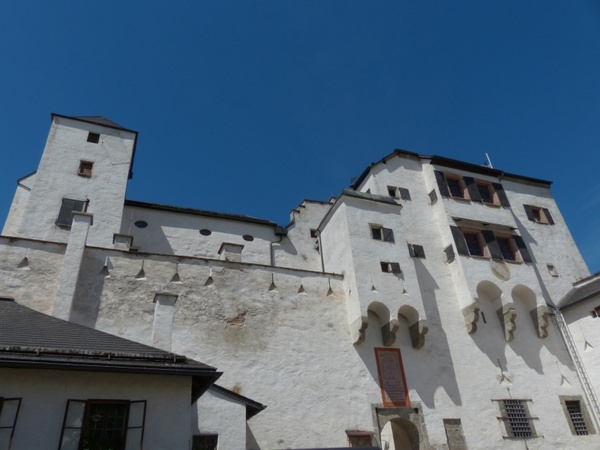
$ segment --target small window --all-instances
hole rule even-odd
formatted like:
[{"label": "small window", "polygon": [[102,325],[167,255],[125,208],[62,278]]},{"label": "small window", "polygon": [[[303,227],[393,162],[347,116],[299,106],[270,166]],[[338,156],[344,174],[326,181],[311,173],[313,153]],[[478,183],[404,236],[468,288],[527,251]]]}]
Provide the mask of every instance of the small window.
[{"label": "small window", "polygon": [[371,235],[373,239],[386,242],[394,242],[394,237],[393,230],[376,225],[371,225]]},{"label": "small window", "polygon": [[469,254],[472,256],[478,256],[482,257],[485,256],[484,252],[484,248],[481,239],[480,233],[476,232],[464,232],[464,238],[466,242]]},{"label": "small window", "polygon": [[382,272],[389,273],[393,273],[397,274],[401,273],[401,269],[399,263],[395,262],[380,262]]},{"label": "small window", "polygon": [[319,237],[317,235],[317,229],[310,229],[310,236],[311,238],[315,238]]},{"label": "small window", "polygon": [[4,398],[0,397],[0,449],[9,449],[12,441],[21,403],[21,398]]},{"label": "small window", "polygon": [[529,414],[526,400],[507,399],[507,400],[500,400],[500,407],[502,415],[499,419],[503,420],[507,431],[507,437],[511,438],[524,439],[536,437],[535,430],[533,426],[533,419]]},{"label": "small window", "polygon": [[527,216],[530,221],[541,224],[547,224],[554,225],[553,219],[548,209],[530,205],[523,205]]},{"label": "small window", "polygon": [[193,435],[192,450],[217,450],[218,440],[218,434],[205,434],[201,435]]},{"label": "small window", "polygon": [[366,431],[351,431],[347,430],[346,433],[348,437],[348,441],[349,447],[361,447],[359,448],[368,447],[372,447],[372,439],[373,433]]},{"label": "small window", "polygon": [[254,240],[254,237],[252,235],[246,234],[242,236],[245,241],[250,241],[250,242]]},{"label": "small window", "polygon": [[516,253],[513,247],[513,243],[511,238],[505,237],[496,237],[497,242],[504,260],[511,261],[516,261]]},{"label": "small window", "polygon": [[408,247],[409,253],[411,257],[420,258],[425,258],[425,254],[423,246],[419,245],[413,244],[408,243]]},{"label": "small window", "polygon": [[438,199],[437,194],[435,190],[435,189],[428,194],[430,199],[430,204],[432,205],[436,203]]},{"label": "small window", "polygon": [[86,201],[75,200],[66,198],[63,198],[61,207],[58,218],[56,219],[55,224],[61,228],[70,229],[71,227],[73,215],[74,212],[85,212],[87,209],[88,202]]},{"label": "small window", "polygon": [[591,418],[589,415],[586,407],[579,396],[567,396],[565,397],[561,396],[560,399],[564,412],[567,417],[570,430],[573,435],[582,436],[593,434],[595,434],[595,430],[592,424]]},{"label": "small window", "polygon": [[547,268],[550,275],[554,277],[558,277],[559,275],[554,265],[552,264],[547,264]]},{"label": "small window", "polygon": [[210,236],[212,233],[212,231],[208,229],[203,229],[199,230],[200,234],[204,236]]},{"label": "small window", "polygon": [[82,177],[92,178],[92,172],[93,164],[95,163],[88,161],[80,161],[80,163],[78,171],[78,175]]},{"label": "small window", "polygon": [[465,198],[465,188],[460,177],[457,177],[446,175],[446,182],[451,196],[457,198]]},{"label": "small window", "polygon": [[134,224],[137,228],[141,228],[142,229],[147,227],[148,225],[147,221],[139,220],[134,223]]},{"label": "small window", "polygon": [[390,197],[395,198],[399,198],[399,195],[398,188],[394,186],[387,186],[388,193]]},{"label": "small window", "polygon": [[446,256],[446,262],[449,263],[453,262],[455,259],[455,253],[452,245],[447,245],[449,246],[445,247],[444,252]]},{"label": "small window", "polygon": [[477,182],[476,185],[478,191],[481,198],[484,203],[493,204],[498,203],[495,201],[494,194],[491,184],[487,183]]},{"label": "small window", "polygon": [[100,134],[91,132],[90,131],[87,138],[87,142],[98,144],[100,139]]},{"label": "small window", "polygon": [[73,449],[73,444],[82,449],[103,448],[127,448],[141,448],[145,417],[146,401],[108,400],[68,400],[64,418],[60,441],[59,450]]}]

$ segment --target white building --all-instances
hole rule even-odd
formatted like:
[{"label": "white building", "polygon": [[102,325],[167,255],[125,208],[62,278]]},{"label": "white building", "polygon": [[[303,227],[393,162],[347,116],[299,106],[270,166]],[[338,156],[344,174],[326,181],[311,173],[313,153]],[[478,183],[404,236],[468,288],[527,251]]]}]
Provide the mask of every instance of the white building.
[{"label": "white building", "polygon": [[580,320],[556,308],[590,274],[550,193],[550,182],[439,157],[398,150],[367,168],[353,186],[327,202],[305,201],[293,211],[287,227],[257,218],[125,200],[125,190],[134,157],[137,133],[99,117],[55,116],[38,171],[20,180],[0,241],[0,293],[39,311],[205,362],[224,371],[219,383],[243,399],[249,397],[270,406],[245,425],[216,404],[192,406],[190,434],[202,434],[219,425],[219,448],[226,449],[220,435],[242,427],[246,449],[314,448],[375,445],[385,449],[598,448],[598,407],[594,391],[600,375],[593,352],[600,334],[588,325],[583,340],[574,334]]}]

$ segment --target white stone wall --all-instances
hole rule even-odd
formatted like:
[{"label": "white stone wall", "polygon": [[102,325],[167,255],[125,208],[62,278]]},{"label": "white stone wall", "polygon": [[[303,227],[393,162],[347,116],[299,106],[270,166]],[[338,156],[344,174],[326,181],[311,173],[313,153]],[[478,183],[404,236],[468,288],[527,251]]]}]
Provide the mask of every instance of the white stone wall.
[{"label": "white stone wall", "polygon": [[0,368],[0,397],[21,397],[22,401],[11,450],[29,450],[37,448],[58,448],[65,411],[68,399],[86,400],[91,399],[130,400],[147,400],[144,436],[144,449],[150,450],[179,449],[187,449],[191,438],[189,425],[190,409],[191,381],[190,377],[73,371]]},{"label": "white stone wall", "polygon": [[253,440],[250,436],[247,439],[246,432],[246,406],[239,402],[234,401],[227,397],[218,393],[208,390],[198,401],[193,407],[192,420],[192,434],[218,434],[218,450],[235,449],[243,449],[247,447],[247,440]]},{"label": "white stone wall", "polygon": [[[122,209],[135,139],[134,133],[58,116],[54,116],[47,143],[31,187],[30,198],[25,205],[25,211],[21,214],[17,211],[10,213],[16,217],[22,217],[18,227],[12,222],[9,230],[12,235],[56,242],[67,242],[69,231],[55,225],[63,198],[85,201],[89,200],[88,211],[96,216],[95,225],[91,231],[88,243],[95,246],[111,246],[113,234],[119,230],[121,221]],[[92,178],[83,177],[77,174],[81,160],[94,162]],[[100,142],[96,144],[87,142],[89,131],[100,134]]]}]

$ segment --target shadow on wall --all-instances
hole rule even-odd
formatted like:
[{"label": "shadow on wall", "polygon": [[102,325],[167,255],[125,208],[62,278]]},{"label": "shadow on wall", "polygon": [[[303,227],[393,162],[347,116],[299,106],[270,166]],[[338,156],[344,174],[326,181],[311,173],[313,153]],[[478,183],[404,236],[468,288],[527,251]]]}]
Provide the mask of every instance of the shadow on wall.
[{"label": "shadow on wall", "polygon": [[[422,402],[429,408],[435,408],[434,396],[438,388],[442,387],[455,405],[462,405],[461,398],[447,336],[441,324],[440,314],[438,306],[438,299],[436,293],[440,292],[439,286],[421,259],[412,258],[422,298],[426,318],[428,322],[429,328],[423,348],[419,350],[410,349],[414,354],[414,360],[418,370],[407,370],[407,379],[411,375],[411,381],[407,380],[409,388],[413,388],[418,392]],[[417,365],[422,361],[426,361],[424,368]],[[417,352],[425,352],[419,356]],[[431,375],[425,377],[423,373]]]},{"label": "shadow on wall", "polygon": [[486,280],[479,283],[477,290],[479,310],[479,319],[476,332],[469,335],[482,353],[487,356],[498,369],[498,377],[501,378],[503,373],[511,371],[506,352],[507,347],[511,348],[513,352],[521,358],[526,365],[540,374],[544,374],[544,367],[540,355],[544,346],[564,366],[573,367],[552,319],[548,317],[548,324],[546,330],[549,335],[545,338],[540,338],[536,329],[536,322],[532,316],[537,306],[536,295],[528,288],[521,285],[516,286],[511,293],[504,293],[495,283]]},{"label": "shadow on wall", "polygon": [[[437,305],[436,291],[439,287],[423,263],[417,259],[414,263],[429,328],[423,347],[419,349],[414,348],[409,329],[409,323],[404,315],[396,311],[399,326],[396,335],[396,340],[389,348],[400,348],[408,389],[417,391],[421,401],[429,408],[435,408],[435,393],[441,386],[455,405],[461,405],[462,402],[447,338],[445,333],[441,326],[439,311]],[[379,379],[374,348],[384,346],[385,331],[389,325],[386,310],[380,305],[375,305],[375,308],[368,308],[368,326],[365,332],[365,340],[354,347],[376,384],[379,385]]]}]

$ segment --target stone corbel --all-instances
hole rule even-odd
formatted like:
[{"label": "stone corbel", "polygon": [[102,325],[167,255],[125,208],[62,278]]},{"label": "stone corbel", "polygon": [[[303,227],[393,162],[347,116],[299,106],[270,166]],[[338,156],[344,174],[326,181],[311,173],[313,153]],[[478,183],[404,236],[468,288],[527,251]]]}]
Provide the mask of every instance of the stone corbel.
[{"label": "stone corbel", "polygon": [[499,309],[497,310],[497,314],[502,326],[504,333],[506,342],[511,342],[514,338],[514,331],[516,328],[515,320],[516,318],[516,311],[512,302],[504,305]]},{"label": "stone corbel", "polygon": [[474,334],[477,330],[477,323],[479,319],[479,308],[478,303],[474,302],[462,309],[462,312],[464,317],[467,330],[468,334]]},{"label": "stone corbel", "polygon": [[396,333],[399,327],[399,321],[394,319],[381,327],[382,339],[384,346],[390,346],[394,344],[396,339]]},{"label": "stone corbel", "polygon": [[365,338],[365,332],[368,326],[368,316],[362,316],[356,320],[350,325],[350,329],[352,341],[355,345],[359,344],[363,342]]},{"label": "stone corbel", "polygon": [[415,323],[409,327],[409,332],[411,339],[412,345],[414,349],[420,349],[424,344],[425,340],[425,336],[428,331],[428,326],[426,320],[420,320]]},{"label": "stone corbel", "polygon": [[537,333],[539,338],[546,338],[548,335],[547,329],[550,312],[546,305],[541,305],[529,312],[532,319]]}]

